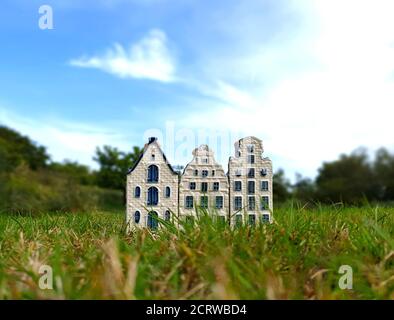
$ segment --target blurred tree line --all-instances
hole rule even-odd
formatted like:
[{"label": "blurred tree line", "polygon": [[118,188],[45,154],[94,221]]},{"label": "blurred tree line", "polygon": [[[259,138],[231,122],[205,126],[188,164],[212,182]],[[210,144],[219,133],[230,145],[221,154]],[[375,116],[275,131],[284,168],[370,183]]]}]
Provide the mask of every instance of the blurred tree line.
[{"label": "blurred tree line", "polygon": [[[28,138],[9,128],[0,125],[0,210],[20,212],[47,211],[76,211],[98,209],[122,209],[125,201],[125,176],[127,171],[137,160],[142,150],[136,146],[128,154],[110,146],[105,146],[96,149],[94,159],[98,164],[98,170],[92,170],[88,167],[71,161],[58,162],[52,161],[45,147],[36,144]],[[308,203],[332,203],[361,204],[367,201],[389,202],[394,200],[394,155],[382,147],[370,160],[366,149],[359,149],[348,155],[341,155],[338,160],[323,163],[314,180],[297,175],[295,183],[290,183],[282,169],[274,174],[274,203],[277,205],[293,199]]]},{"label": "blurred tree line", "polygon": [[139,156],[140,150],[137,146],[128,154],[108,146],[97,148],[94,159],[99,165],[99,170],[92,170],[88,167],[71,161],[58,162],[52,161],[45,147],[39,145],[17,132],[4,126],[0,126],[0,210],[11,212],[62,211],[77,211],[90,210],[94,208],[101,209],[121,209],[124,203],[125,174]]},{"label": "blurred tree line", "polygon": [[367,202],[390,202],[394,201],[394,155],[384,148],[380,148],[371,160],[366,149],[359,149],[348,155],[342,154],[337,161],[325,162],[318,171],[317,177],[314,180],[297,175],[295,184],[292,184],[285,178],[283,170],[276,173],[274,177],[274,197],[279,203],[291,199],[295,199],[305,202],[316,203],[320,202],[325,203],[341,203],[354,205],[358,205]]}]

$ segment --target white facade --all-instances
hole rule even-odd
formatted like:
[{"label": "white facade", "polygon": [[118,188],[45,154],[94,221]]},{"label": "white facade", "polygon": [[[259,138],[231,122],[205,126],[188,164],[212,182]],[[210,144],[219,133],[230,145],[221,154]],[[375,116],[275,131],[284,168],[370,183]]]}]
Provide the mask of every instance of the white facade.
[{"label": "white facade", "polygon": [[229,163],[229,175],[230,215],[233,224],[240,222],[251,224],[255,224],[263,222],[272,222],[273,198],[273,180],[272,161],[268,158],[263,157],[264,150],[261,140],[255,137],[248,137],[240,140],[235,143],[235,156],[230,158]]},{"label": "white facade", "polygon": [[217,163],[212,152],[207,145],[203,145],[193,151],[193,159],[186,167],[180,179],[180,189],[179,204],[181,217],[186,216],[194,216],[196,213],[196,207],[205,208],[210,212],[219,216],[224,220],[228,220],[228,179],[221,165]]},{"label": "white facade", "polygon": [[156,138],[150,138],[136,164],[129,171],[127,177],[127,203],[126,218],[128,230],[141,227],[156,229],[159,226],[155,217],[170,221],[174,215],[181,218],[196,215],[196,207],[206,208],[209,213],[216,215],[221,219],[235,225],[239,223],[254,224],[272,222],[273,198],[272,164],[270,159],[263,157],[263,148],[262,141],[255,137],[247,137],[235,142],[235,156],[229,159],[227,175],[223,170],[222,166],[216,162],[214,155],[207,145],[203,145],[193,151],[193,159],[186,167],[181,176],[173,170],[161,149]]},{"label": "white facade", "polygon": [[129,229],[133,227],[151,227],[155,228],[157,224],[156,220],[151,218],[153,214],[164,220],[171,219],[172,214],[178,216],[178,175],[172,168],[168,162],[157,141],[155,138],[150,138],[149,143],[145,145],[142,153],[139,159],[133,168],[129,170],[127,177],[127,215],[126,220]]}]

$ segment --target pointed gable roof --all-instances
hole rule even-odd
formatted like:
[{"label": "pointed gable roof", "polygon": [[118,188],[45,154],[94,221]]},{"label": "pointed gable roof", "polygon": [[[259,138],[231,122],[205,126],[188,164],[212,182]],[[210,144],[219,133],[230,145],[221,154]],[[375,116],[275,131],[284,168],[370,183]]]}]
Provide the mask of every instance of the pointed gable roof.
[{"label": "pointed gable roof", "polygon": [[165,163],[166,163],[173,174],[178,175],[178,174],[173,168],[167,159],[167,158],[161,148],[156,137],[150,137],[148,143],[145,144],[143,150],[139,156],[138,160],[136,161],[132,167],[128,170],[127,175],[131,174],[135,169],[138,165],[142,159],[145,153],[150,145],[155,144],[163,156]]}]

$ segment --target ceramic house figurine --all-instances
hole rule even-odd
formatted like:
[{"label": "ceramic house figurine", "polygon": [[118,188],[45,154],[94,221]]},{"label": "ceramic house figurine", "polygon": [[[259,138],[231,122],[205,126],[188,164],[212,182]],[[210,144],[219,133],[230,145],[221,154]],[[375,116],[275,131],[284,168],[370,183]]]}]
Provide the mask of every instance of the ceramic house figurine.
[{"label": "ceramic house figurine", "polygon": [[180,219],[193,219],[197,212],[196,208],[200,208],[216,216],[218,220],[236,226],[243,223],[251,225],[272,222],[273,202],[273,173],[271,159],[262,156],[264,151],[262,141],[255,137],[247,137],[235,142],[235,156],[230,158],[228,164],[228,173],[226,174],[220,164],[216,162],[213,151],[206,145],[201,146],[193,151],[193,159],[185,168],[183,173],[176,172],[168,161],[156,138],[150,138],[134,166],[127,173],[127,201],[126,220],[129,231],[134,228],[145,227],[156,230],[159,226],[157,218],[170,222],[175,214]]}]

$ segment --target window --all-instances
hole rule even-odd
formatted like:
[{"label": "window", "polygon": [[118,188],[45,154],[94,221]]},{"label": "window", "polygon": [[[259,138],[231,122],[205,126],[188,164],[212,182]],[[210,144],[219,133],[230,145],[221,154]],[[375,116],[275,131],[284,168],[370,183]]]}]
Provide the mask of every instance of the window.
[{"label": "window", "polygon": [[261,210],[265,210],[269,209],[269,197],[267,196],[263,196],[261,199]]},{"label": "window", "polygon": [[262,217],[262,223],[268,223],[270,222],[270,218],[269,214],[263,214]]},{"label": "window", "polygon": [[207,192],[208,190],[208,183],[206,182],[202,182],[201,185],[201,191],[203,192]]},{"label": "window", "polygon": [[169,210],[168,209],[165,213],[164,220],[166,221],[170,221],[171,217],[171,214]]},{"label": "window", "polygon": [[203,158],[202,161],[203,164],[207,164],[208,162],[208,158]]},{"label": "window", "polygon": [[208,197],[206,196],[201,196],[200,200],[200,204],[201,208],[206,208],[204,209],[208,208]]},{"label": "window", "polygon": [[240,181],[235,181],[234,184],[234,190],[240,192],[238,191],[242,191],[242,182]]},{"label": "window", "polygon": [[165,190],[165,194],[166,198],[170,198],[171,196],[171,189],[168,185]]},{"label": "window", "polygon": [[215,176],[216,173],[215,170],[212,170],[212,176]]},{"label": "window", "polygon": [[158,182],[159,178],[159,170],[157,166],[156,165],[152,165],[148,167],[148,182]]},{"label": "window", "polygon": [[186,200],[185,207],[188,209],[192,209],[194,204],[193,201],[193,196],[186,196]]},{"label": "window", "polygon": [[261,176],[266,176],[267,174],[267,169],[262,169],[260,173],[261,173]]},{"label": "window", "polygon": [[155,187],[150,187],[148,190],[148,198],[147,205],[158,205],[158,189]]},{"label": "window", "polygon": [[241,169],[237,169],[236,171],[235,169],[235,175],[238,177],[242,176],[242,170]]},{"label": "window", "polygon": [[248,163],[250,164],[254,164],[255,162],[255,156],[253,155],[248,155]]},{"label": "window", "polygon": [[226,217],[224,216],[217,216],[217,220],[220,225],[225,225],[226,219]]},{"label": "window", "polygon": [[240,155],[242,155],[240,151],[238,151],[237,156],[240,157],[242,156]]},{"label": "window", "polygon": [[243,216],[241,214],[237,214],[235,217],[235,226],[238,227],[242,225],[243,220]]},{"label": "window", "polygon": [[213,191],[219,191],[219,186],[220,188],[219,182],[214,182],[213,185]]},{"label": "window", "polygon": [[193,226],[194,224],[194,217],[192,216],[186,216],[186,224],[190,226]]},{"label": "window", "polygon": [[248,197],[248,210],[255,210],[255,197]]},{"label": "window", "polygon": [[134,214],[134,222],[137,224],[139,224],[141,216],[140,211],[136,211]]},{"label": "window", "polygon": [[216,196],[216,208],[218,209],[222,209],[223,207],[223,196]]},{"label": "window", "polygon": [[148,228],[152,230],[156,230],[158,227],[158,214],[155,212],[150,212],[148,215],[147,224]]},{"label": "window", "polygon": [[235,210],[241,210],[242,208],[242,197],[238,196],[234,198],[234,206]]},{"label": "window", "polygon": [[194,170],[194,176],[198,176],[198,170]]},{"label": "window", "polygon": [[151,154],[151,160],[154,161],[155,159],[155,154]]},{"label": "window", "polygon": [[248,181],[248,194],[255,194],[255,181]]},{"label": "window", "polygon": [[208,170],[202,170],[202,177],[207,177],[208,175]]},{"label": "window", "polygon": [[250,214],[249,217],[249,225],[254,226],[256,223],[256,216],[254,214]]},{"label": "window", "polygon": [[196,188],[196,183],[194,182],[190,182],[189,186],[190,188],[190,190],[195,190]]},{"label": "window", "polygon": [[250,178],[254,178],[255,176],[255,169],[253,168],[249,168],[248,171],[248,177]]},{"label": "window", "polygon": [[261,181],[261,190],[263,191],[267,191],[269,190],[268,181]]},{"label": "window", "polygon": [[247,147],[247,151],[250,153],[254,153],[254,145],[248,145]]},{"label": "window", "polygon": [[134,194],[135,198],[140,198],[141,194],[141,189],[138,185],[135,189],[135,193]]}]

